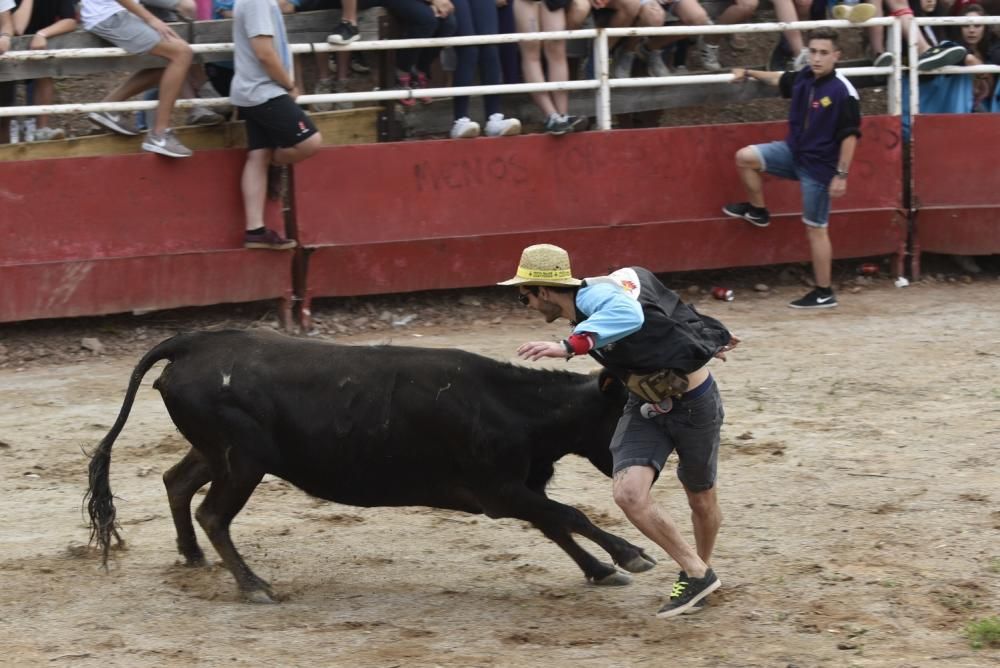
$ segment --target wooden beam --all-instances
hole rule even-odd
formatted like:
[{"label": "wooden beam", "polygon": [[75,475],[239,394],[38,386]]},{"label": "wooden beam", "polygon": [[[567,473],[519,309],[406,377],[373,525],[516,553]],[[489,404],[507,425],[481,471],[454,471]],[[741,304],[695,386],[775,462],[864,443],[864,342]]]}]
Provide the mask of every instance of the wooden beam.
[{"label": "wooden beam", "polygon": [[[130,137],[114,134],[99,134],[61,140],[0,145],[0,162],[140,153],[142,137]],[[310,116],[323,136],[323,145],[338,145],[368,143],[376,143],[376,118],[380,111],[379,107],[363,107],[354,109],[315,113]],[[183,126],[176,129],[178,136],[184,144],[194,151],[246,147],[244,122],[229,122],[214,126]]]}]

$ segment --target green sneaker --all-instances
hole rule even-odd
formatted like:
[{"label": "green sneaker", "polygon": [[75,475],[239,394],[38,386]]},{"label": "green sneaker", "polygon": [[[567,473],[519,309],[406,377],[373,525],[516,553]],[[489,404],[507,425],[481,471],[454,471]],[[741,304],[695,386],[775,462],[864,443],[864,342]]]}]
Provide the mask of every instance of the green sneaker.
[{"label": "green sneaker", "polygon": [[721,587],[721,582],[717,577],[712,569],[708,569],[703,578],[692,578],[682,571],[672,588],[670,599],[657,613],[658,617],[667,618],[687,613],[712,592]]}]

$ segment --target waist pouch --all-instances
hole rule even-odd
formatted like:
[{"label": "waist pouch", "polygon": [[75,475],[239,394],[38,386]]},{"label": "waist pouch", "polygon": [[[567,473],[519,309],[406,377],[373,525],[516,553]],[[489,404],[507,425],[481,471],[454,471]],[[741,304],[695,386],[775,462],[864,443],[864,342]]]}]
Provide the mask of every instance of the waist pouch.
[{"label": "waist pouch", "polygon": [[668,398],[679,398],[687,390],[689,383],[687,376],[669,369],[665,369],[648,374],[642,374],[628,373],[625,380],[626,387],[633,393],[641,397],[646,401],[652,403],[659,403]]}]

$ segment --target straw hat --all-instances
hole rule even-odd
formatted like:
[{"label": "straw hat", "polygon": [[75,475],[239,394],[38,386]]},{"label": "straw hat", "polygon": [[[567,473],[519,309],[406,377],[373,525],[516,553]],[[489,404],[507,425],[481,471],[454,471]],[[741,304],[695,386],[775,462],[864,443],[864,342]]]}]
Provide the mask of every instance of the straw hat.
[{"label": "straw hat", "polygon": [[557,246],[549,244],[539,244],[524,248],[515,277],[497,284],[500,285],[527,285],[550,286],[580,286],[582,281],[572,277],[569,256],[565,250]]}]

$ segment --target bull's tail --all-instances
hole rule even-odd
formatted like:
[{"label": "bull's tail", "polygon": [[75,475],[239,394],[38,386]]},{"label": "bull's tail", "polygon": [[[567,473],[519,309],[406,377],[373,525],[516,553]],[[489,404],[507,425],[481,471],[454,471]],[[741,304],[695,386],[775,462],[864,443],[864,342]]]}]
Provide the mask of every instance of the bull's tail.
[{"label": "bull's tail", "polygon": [[102,554],[102,563],[106,568],[112,535],[121,544],[122,540],[118,532],[114,499],[109,482],[109,474],[112,445],[122,430],[128,417],[138,389],[144,376],[154,364],[164,359],[173,361],[176,355],[184,349],[189,336],[177,336],[163,342],[152,349],[141,359],[133,371],[123,404],[116,421],[108,433],[101,441],[89,464],[89,487],[85,497],[91,524],[90,542],[97,545]]}]

